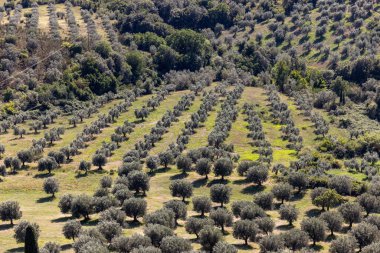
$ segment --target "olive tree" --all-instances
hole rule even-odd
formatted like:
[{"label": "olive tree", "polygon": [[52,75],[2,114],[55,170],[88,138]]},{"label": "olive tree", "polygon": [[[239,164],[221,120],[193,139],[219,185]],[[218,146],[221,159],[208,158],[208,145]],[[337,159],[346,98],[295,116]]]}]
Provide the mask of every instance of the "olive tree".
[{"label": "olive tree", "polygon": [[331,242],[329,252],[332,253],[355,253],[356,251],[357,243],[355,238],[349,235],[347,236],[341,236]]},{"label": "olive tree", "polygon": [[257,235],[259,230],[255,222],[250,220],[239,220],[234,223],[233,228],[233,234],[234,238],[244,240],[245,245],[248,245],[248,240],[253,241],[255,241]]},{"label": "olive tree", "polygon": [[186,220],[185,229],[189,234],[195,234],[198,240],[199,236],[199,232],[206,226],[213,226],[214,224],[214,223],[211,219],[207,218],[199,218],[191,217]]},{"label": "olive tree", "polygon": [[181,197],[183,202],[184,202],[186,198],[190,198],[193,194],[193,187],[191,183],[185,180],[176,180],[172,181],[169,187],[172,196],[175,197]]},{"label": "olive tree", "polygon": [[146,213],[147,208],[147,204],[146,200],[139,198],[128,198],[130,199],[126,199],[123,204],[123,209],[125,212],[127,216],[132,217],[134,222],[138,222],[138,217],[143,217]]},{"label": "olive tree", "polygon": [[205,250],[210,251],[211,251],[216,244],[220,241],[221,241],[223,236],[220,230],[212,226],[205,226],[199,233],[199,242]]},{"label": "olive tree", "polygon": [[199,197],[194,197],[192,200],[193,206],[193,210],[199,213],[201,213],[201,217],[204,217],[204,214],[210,212],[212,205],[211,199],[205,196],[197,196]]},{"label": "olive tree", "polygon": [[362,218],[362,213],[361,215],[362,209],[362,208],[358,203],[352,202],[347,202],[339,207],[338,210],[341,214],[346,223],[350,224],[349,225],[349,228],[351,228],[353,223],[356,222],[360,222]]},{"label": "olive tree", "polygon": [[210,196],[212,201],[221,204],[221,206],[222,208],[224,203],[225,204],[229,203],[231,194],[231,189],[229,186],[222,184],[215,184],[211,186],[210,191]]},{"label": "olive tree", "polygon": [[342,225],[343,221],[343,218],[341,214],[337,212],[333,211],[329,211],[321,214],[320,218],[324,221],[325,221],[327,227],[331,232],[331,236],[333,236],[335,231],[337,232],[341,230]]},{"label": "olive tree", "polygon": [[326,225],[324,221],[318,218],[307,218],[301,221],[301,229],[307,233],[312,240],[313,242],[313,246],[315,246],[316,242],[324,240],[326,235],[325,236]]},{"label": "olive tree", "polygon": [[210,217],[214,222],[216,226],[220,227],[222,232],[224,233],[225,230],[223,229],[227,226],[231,226],[232,225],[233,217],[232,213],[223,208],[217,208],[216,210],[212,210],[210,213]]},{"label": "olive tree", "polygon": [[15,201],[7,201],[0,203],[0,217],[2,221],[8,221],[8,219],[13,227],[13,221],[16,220],[20,219],[22,216],[22,212],[21,212],[19,203]]},{"label": "olive tree", "polygon": [[361,251],[363,247],[367,246],[376,241],[379,239],[379,231],[377,227],[371,224],[364,222],[360,223],[351,229],[350,233],[356,240],[359,247],[359,251]]},{"label": "olive tree", "polygon": [[48,194],[52,194],[53,199],[54,198],[56,193],[59,191],[59,183],[57,179],[51,177],[44,180],[43,187],[44,191]]},{"label": "olive tree", "polygon": [[281,219],[286,220],[288,221],[290,226],[294,225],[293,224],[293,221],[297,220],[299,211],[298,211],[294,205],[288,204],[285,204],[281,205],[279,210],[280,218]]},{"label": "olive tree", "polygon": [[78,237],[82,230],[82,227],[80,222],[75,220],[71,220],[67,222],[66,222],[63,227],[62,230],[63,234],[65,237],[65,238],[74,240]]},{"label": "olive tree", "polygon": [[233,170],[233,164],[231,160],[227,158],[219,158],[214,164],[214,172],[215,176],[221,176],[221,180],[224,180],[224,177],[227,176],[231,175],[231,174]]},{"label": "olive tree", "polygon": [[285,244],[286,247],[291,249],[292,251],[296,251],[302,249],[302,248],[307,246],[309,241],[309,237],[307,233],[306,232],[296,228],[295,228],[281,234],[282,238],[283,237]]}]

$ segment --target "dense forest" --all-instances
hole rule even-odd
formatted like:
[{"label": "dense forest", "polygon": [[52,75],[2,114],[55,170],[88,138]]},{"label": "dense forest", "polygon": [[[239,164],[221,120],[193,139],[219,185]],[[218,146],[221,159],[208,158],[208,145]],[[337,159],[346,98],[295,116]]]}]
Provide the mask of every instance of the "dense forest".
[{"label": "dense forest", "polygon": [[0,0],[0,252],[53,253],[65,252],[86,253],[169,253],[192,252],[229,253],[244,252],[279,252],[380,253],[380,4],[379,0],[206,0]]}]

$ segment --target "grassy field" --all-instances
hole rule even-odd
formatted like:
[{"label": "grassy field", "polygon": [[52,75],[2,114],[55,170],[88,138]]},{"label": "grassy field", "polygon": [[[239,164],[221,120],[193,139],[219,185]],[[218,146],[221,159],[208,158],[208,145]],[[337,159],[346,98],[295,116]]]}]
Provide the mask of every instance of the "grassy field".
[{"label": "grassy field", "polygon": [[[38,172],[35,168],[35,164],[31,164],[29,169],[20,171],[17,175],[8,175],[0,185],[0,201],[11,200],[19,200],[23,214],[22,220],[26,220],[38,223],[41,229],[40,244],[50,241],[55,241],[63,245],[64,252],[72,252],[69,240],[64,239],[61,231],[64,224],[70,217],[60,213],[57,204],[60,196],[65,193],[77,194],[82,193],[92,195],[98,186],[99,179],[103,176],[111,173],[115,178],[117,173],[112,173],[120,165],[124,153],[133,148],[135,143],[142,139],[162,116],[165,111],[170,110],[178,103],[180,97],[190,91],[173,92],[142,122],[137,120],[134,115],[134,109],[139,108],[146,103],[150,96],[144,96],[137,99],[127,111],[105,129],[92,141],[88,143],[88,147],[82,150],[81,154],[74,157],[72,162],[62,165],[60,169],[54,171],[54,176],[60,181],[60,191],[55,199],[51,198],[42,191],[42,185],[45,175]],[[241,109],[244,103],[252,103],[261,116],[264,130],[267,139],[271,144],[274,152],[273,163],[282,163],[286,165],[297,158],[295,151],[287,148],[287,141],[282,141],[280,126],[273,123],[270,117],[268,106],[267,96],[264,89],[253,87],[246,87],[237,105],[239,109],[239,115],[234,123],[225,144],[234,143],[235,151],[243,159],[257,160],[258,156],[247,135],[249,131],[246,127],[247,123]],[[166,201],[172,199],[169,189],[170,182],[175,179],[184,178],[192,183],[194,187],[194,196],[208,195],[210,186],[221,181],[211,174],[208,181],[194,172],[190,172],[185,176],[173,165],[167,170],[161,169],[150,179],[151,190],[147,192],[148,210],[152,211],[161,208]],[[79,175],[77,171],[77,165],[81,159],[90,160],[95,151],[101,147],[103,141],[110,141],[110,137],[116,127],[122,125],[125,120],[136,123],[136,125],[128,140],[122,143],[109,159],[104,171],[92,170],[87,176]],[[252,200],[255,193],[262,191],[269,191],[276,182],[272,176],[261,188],[247,182],[235,172],[230,176],[226,182],[232,189],[232,197],[231,202],[235,200]],[[175,141],[186,121],[190,120],[190,115],[198,109],[203,98],[199,96],[194,99],[194,104],[177,119],[163,136],[162,140],[158,142],[149,154],[154,155],[167,149],[169,144]],[[316,148],[318,143],[314,134],[312,124],[297,108],[291,98],[281,95],[281,100],[289,105],[293,119],[299,129],[304,141],[304,150],[312,150]],[[221,100],[210,113],[205,123],[190,139],[187,150],[207,145],[207,138],[215,124],[216,117],[223,99]],[[68,125],[68,116],[61,117],[50,127],[65,126],[66,131],[62,139],[53,146],[46,149],[45,153],[51,150],[57,150],[71,142],[83,127],[96,119],[97,115],[93,116],[74,128]],[[35,135],[29,132],[22,140],[14,137],[11,133],[0,136],[7,149],[6,155],[14,155],[20,150],[29,147],[33,138],[39,138],[43,136],[43,131]],[[0,223],[0,248],[10,252],[23,252],[22,245],[17,243],[13,238],[13,229],[6,223]],[[301,195],[295,194],[291,201],[299,208],[301,216],[295,224],[297,228],[304,215],[313,216],[318,212],[311,203],[309,191]],[[242,241],[233,238],[231,228],[227,228],[225,237],[226,241],[235,245],[242,252],[258,251],[258,245],[251,242],[249,246],[243,246]],[[283,221],[279,220],[276,203],[276,209],[267,212],[276,223],[275,234],[290,228]],[[134,224],[124,229],[124,234],[128,235],[142,231],[143,225]],[[186,233],[182,220],[175,232],[188,239],[196,238]],[[351,174],[344,170],[331,170],[331,174],[349,174],[359,180],[365,179],[363,174]],[[99,110],[98,115],[107,111],[120,101],[116,100],[107,104]],[[94,226],[97,222],[97,215],[92,215],[92,220],[82,225],[86,226]],[[327,252],[328,246],[326,242],[319,244],[321,252]],[[332,126],[331,133],[341,133],[340,129]],[[188,216],[197,215],[193,212],[190,202]],[[195,250],[201,246],[192,240]],[[129,217],[126,223],[131,224]]]}]

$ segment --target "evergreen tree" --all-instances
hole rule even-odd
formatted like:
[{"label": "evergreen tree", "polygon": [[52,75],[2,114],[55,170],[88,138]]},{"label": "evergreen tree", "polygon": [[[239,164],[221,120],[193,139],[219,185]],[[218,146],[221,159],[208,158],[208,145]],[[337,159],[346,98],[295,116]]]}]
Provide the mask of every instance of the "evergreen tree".
[{"label": "evergreen tree", "polygon": [[37,239],[36,236],[35,232],[32,226],[28,226],[26,229],[25,240],[25,253],[37,253],[39,252]]}]

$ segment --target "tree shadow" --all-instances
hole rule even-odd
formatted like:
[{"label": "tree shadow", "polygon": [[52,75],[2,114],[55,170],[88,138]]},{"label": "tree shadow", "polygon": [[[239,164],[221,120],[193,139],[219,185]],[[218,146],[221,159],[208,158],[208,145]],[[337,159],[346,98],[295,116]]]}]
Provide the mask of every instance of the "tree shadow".
[{"label": "tree shadow", "polygon": [[21,247],[13,248],[7,251],[8,252],[24,252],[24,248],[22,245]]},{"label": "tree shadow", "polygon": [[249,186],[244,188],[241,192],[245,194],[255,194],[264,190],[266,187],[262,185],[261,186],[257,185],[251,185]]},{"label": "tree shadow", "polygon": [[280,225],[275,228],[281,231],[287,231],[295,227],[292,225],[287,224],[285,225]]},{"label": "tree shadow", "polygon": [[326,238],[326,240],[324,241],[330,242],[336,239],[337,238],[336,235],[333,235],[329,234]]},{"label": "tree shadow", "polygon": [[71,249],[72,248],[72,244],[68,243],[68,244],[61,245],[61,250],[63,251],[67,251]]},{"label": "tree shadow", "polygon": [[290,201],[298,201],[302,199],[305,195],[305,192],[304,192],[300,191],[302,192],[297,192],[292,195],[290,199]]},{"label": "tree shadow", "polygon": [[13,228],[13,225],[9,224],[4,224],[0,225],[0,231],[9,230],[7,229]]},{"label": "tree shadow", "polygon": [[101,169],[97,168],[93,170],[89,170],[88,173],[91,174],[108,174],[108,171],[103,168]]},{"label": "tree shadow", "polygon": [[138,124],[145,122],[145,119],[137,119],[135,120],[131,123]]},{"label": "tree shadow", "polygon": [[348,226],[342,226],[341,230],[339,231],[342,233],[346,233],[352,229],[347,225]]},{"label": "tree shadow", "polygon": [[198,179],[192,182],[193,187],[198,188],[206,185],[208,180],[209,179],[203,178],[199,178],[201,179]]},{"label": "tree shadow", "polygon": [[186,173],[182,173],[178,174],[175,175],[169,177],[171,178],[169,179],[174,180],[183,179],[187,177],[189,175]]},{"label": "tree shadow", "polygon": [[35,202],[37,203],[44,203],[49,202],[55,199],[55,197],[51,196],[47,196],[49,197],[44,197],[40,198]]},{"label": "tree shadow", "polygon": [[309,218],[314,217],[320,216],[319,215],[321,212],[321,210],[316,208],[314,208],[309,210],[305,213]]},{"label": "tree shadow", "polygon": [[31,167],[30,166],[25,164],[26,165],[22,165],[20,169],[21,170],[27,170]]},{"label": "tree shadow", "polygon": [[223,181],[220,177],[220,179],[216,179],[212,180],[211,181],[207,183],[208,188],[209,187],[215,184],[228,184],[229,180],[225,179]]},{"label": "tree shadow", "polygon": [[155,174],[164,173],[170,170],[172,168],[168,167],[166,168],[164,167],[160,168],[159,168],[155,170],[154,170],[152,174],[154,175]]},{"label": "tree shadow", "polygon": [[233,184],[238,185],[243,185],[248,183],[248,181],[244,178],[245,179],[240,179],[233,181]]},{"label": "tree shadow", "polygon": [[325,40],[325,36],[319,36],[321,37],[317,37],[314,41],[313,44],[316,44]]},{"label": "tree shadow", "polygon": [[252,246],[243,244],[233,244],[233,246],[234,246],[239,250],[252,250],[253,248]]},{"label": "tree shadow", "polygon": [[307,36],[303,36],[299,41],[299,45],[303,44],[308,41],[309,41],[310,37],[308,34]]},{"label": "tree shadow", "polygon": [[310,248],[314,250],[319,252],[320,251],[324,248],[322,245],[317,244],[315,245],[311,245]]},{"label": "tree shadow", "polygon": [[77,173],[75,176],[75,178],[78,178],[76,179],[86,177],[88,176],[88,173]]},{"label": "tree shadow", "polygon": [[273,206],[273,210],[278,210],[281,206],[281,205],[285,204],[285,200],[284,203],[278,202],[274,203]]},{"label": "tree shadow", "polygon": [[85,219],[83,220],[82,220],[79,222],[83,225],[90,226],[96,226],[98,223],[99,222],[98,219],[91,219],[93,220],[89,219]]},{"label": "tree shadow", "polygon": [[54,219],[51,220],[51,222],[55,223],[66,222],[72,219],[72,217],[68,216],[64,217],[62,217]]},{"label": "tree shadow", "polygon": [[304,52],[300,55],[303,57],[305,57],[310,54],[311,51],[309,50]]},{"label": "tree shadow", "polygon": [[125,228],[127,229],[131,229],[136,228],[141,226],[143,224],[139,221],[135,221],[131,220],[133,221],[126,221],[125,224]]},{"label": "tree shadow", "polygon": [[47,178],[55,175],[53,174],[55,173],[49,173],[51,174],[47,173],[42,173],[44,174],[38,174],[34,175],[34,178]]}]

